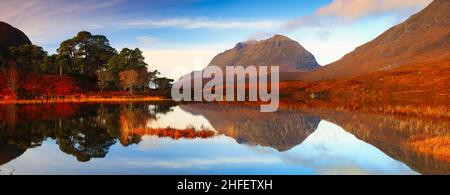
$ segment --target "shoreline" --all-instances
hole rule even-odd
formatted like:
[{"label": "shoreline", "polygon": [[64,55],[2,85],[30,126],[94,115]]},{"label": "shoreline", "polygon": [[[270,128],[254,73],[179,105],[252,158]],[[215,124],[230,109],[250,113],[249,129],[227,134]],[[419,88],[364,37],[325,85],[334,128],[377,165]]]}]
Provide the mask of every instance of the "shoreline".
[{"label": "shoreline", "polygon": [[[363,102],[365,101],[348,102],[344,101],[340,102],[329,102],[317,100],[302,103],[295,101],[288,101],[280,101],[279,109],[297,109],[301,110],[308,109],[316,109],[325,110],[329,109],[354,112],[356,111],[375,114],[386,114],[402,116],[409,116],[446,118],[450,118],[449,112],[450,106],[449,104],[439,104],[435,105],[431,104],[424,104],[420,102],[409,102],[405,103],[393,102],[378,102],[378,104]],[[74,103],[111,103],[144,102],[156,102],[173,101],[173,99],[156,96],[132,96],[126,97],[122,96],[104,97],[87,96],[85,97],[57,98],[50,99],[8,100],[0,100],[0,105],[19,105],[42,104]],[[225,104],[249,106],[257,106],[261,105],[261,102],[214,102],[220,104]],[[181,104],[188,103],[194,103],[192,102],[180,102]]]},{"label": "shoreline", "polygon": [[19,104],[43,104],[64,103],[110,103],[131,102],[138,102],[159,101],[170,101],[170,99],[164,98],[162,97],[151,96],[147,97],[131,97],[125,98],[121,97],[105,98],[90,97],[82,98],[65,98],[45,99],[41,99],[19,100],[0,100],[0,105]]}]

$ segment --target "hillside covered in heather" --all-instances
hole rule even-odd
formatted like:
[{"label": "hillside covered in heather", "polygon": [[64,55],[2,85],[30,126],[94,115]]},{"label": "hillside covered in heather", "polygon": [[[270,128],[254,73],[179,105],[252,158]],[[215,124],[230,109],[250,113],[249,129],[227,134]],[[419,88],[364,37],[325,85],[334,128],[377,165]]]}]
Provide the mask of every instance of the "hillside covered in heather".
[{"label": "hillside covered in heather", "polygon": [[445,0],[435,0],[427,7],[404,22],[386,31],[372,41],[359,47],[354,51],[346,55],[340,60],[307,73],[291,74],[287,80],[298,80],[281,83],[282,93],[286,95],[287,99],[303,99],[311,97],[325,99],[356,100],[381,99],[430,102],[435,101],[447,102],[450,97],[450,43],[450,20],[450,2]]},{"label": "hillside covered in heather", "polygon": [[401,66],[407,66],[413,64],[425,64],[440,61],[450,61],[450,10],[450,1],[446,0],[435,0],[427,7],[418,13],[412,16],[402,23],[395,26],[389,29],[371,41],[358,47],[352,52],[346,55],[341,59],[335,62],[322,67],[307,74],[302,75],[299,79],[308,81],[312,81],[329,79],[350,78],[378,71],[388,71]]}]

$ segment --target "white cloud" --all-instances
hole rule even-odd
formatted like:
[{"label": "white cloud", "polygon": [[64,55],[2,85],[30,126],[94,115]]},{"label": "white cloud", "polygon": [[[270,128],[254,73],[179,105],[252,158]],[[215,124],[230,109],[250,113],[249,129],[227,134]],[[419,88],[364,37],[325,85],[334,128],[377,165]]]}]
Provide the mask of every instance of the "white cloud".
[{"label": "white cloud", "polygon": [[136,38],[139,42],[140,45],[146,46],[150,46],[154,44],[156,44],[160,41],[158,39],[153,37],[147,36],[140,36]]},{"label": "white cloud", "polygon": [[77,32],[83,30],[90,30],[103,27],[103,24],[112,19],[107,15],[99,15],[100,12],[109,9],[114,6],[123,2],[125,0],[119,0],[103,1],[99,0],[91,1],[80,1],[68,3],[67,1],[49,0],[30,0],[26,1],[6,0],[2,0],[0,3],[0,21],[4,21],[22,30],[29,36],[33,43],[41,45],[58,42],[65,38],[72,36]]},{"label": "white cloud", "polygon": [[360,45],[362,41],[356,40],[352,41],[344,40],[323,40],[319,39],[313,39],[302,41],[301,44],[316,57],[317,62],[322,65],[326,65],[335,61],[341,58],[346,54],[354,50],[356,46]]},{"label": "white cloud", "polygon": [[245,29],[273,29],[279,26],[283,22],[277,21],[264,20],[258,21],[229,21],[215,20],[204,18],[170,18],[172,19],[150,20],[135,20],[118,24],[124,28],[167,28],[190,29],[198,29],[202,28],[217,29],[234,29],[238,28]]},{"label": "white cloud", "polygon": [[410,15],[428,5],[433,0],[334,0],[330,3],[321,7],[312,14],[291,20],[281,26],[281,30],[289,31],[297,29],[301,27],[313,26],[314,27],[325,27],[340,24],[346,24],[365,17],[380,14],[391,14]]},{"label": "white cloud", "polygon": [[[393,25],[404,20],[413,13],[425,7],[432,1],[430,0],[333,0],[328,4],[321,7],[311,14],[299,18],[293,19],[282,25],[278,30],[282,33],[292,34],[307,50],[314,54],[319,64],[325,65],[333,62],[350,52],[356,47],[369,41]],[[376,16],[367,20],[368,16]]]},{"label": "white cloud", "polygon": [[125,166],[137,167],[144,168],[154,168],[175,169],[198,168],[203,168],[205,169],[212,166],[218,166],[225,165],[232,166],[230,165],[249,164],[254,164],[254,166],[259,165],[268,165],[278,163],[281,161],[275,158],[261,157],[244,157],[246,158],[238,157],[216,157],[211,159],[199,158],[192,158],[182,159],[178,161],[174,161],[154,159],[146,161],[142,160],[138,161],[134,159],[124,159],[121,164]]},{"label": "white cloud", "polygon": [[[189,29],[235,29],[258,30],[275,29],[284,22],[280,21],[260,20],[237,20],[213,19],[204,17],[192,18],[171,18],[149,19],[144,16],[133,16],[129,14],[122,13],[121,5],[126,3],[126,0],[113,0],[109,1],[97,0],[63,1],[59,0],[0,0],[0,20],[8,23],[24,31],[30,38],[33,43],[39,45],[43,46],[53,52],[55,48],[63,40],[71,37],[81,30],[93,31],[95,33],[103,33],[124,30],[132,30],[160,28]],[[154,44],[160,40],[154,39],[145,36],[137,38],[139,42],[144,45]]]},{"label": "white cloud", "polygon": [[143,53],[147,63],[150,69],[156,69],[160,71],[162,75],[177,80],[182,76],[191,72],[201,70],[208,65],[214,56],[233,46],[231,45],[216,45],[212,44],[210,45],[188,45],[175,47],[159,48],[145,48]]},{"label": "white cloud", "polygon": [[353,18],[359,18],[370,15],[385,12],[393,11],[397,11],[403,9],[412,9],[425,6],[429,4],[432,0],[333,0],[331,3],[321,8],[317,11],[317,15],[322,16],[335,16]]}]

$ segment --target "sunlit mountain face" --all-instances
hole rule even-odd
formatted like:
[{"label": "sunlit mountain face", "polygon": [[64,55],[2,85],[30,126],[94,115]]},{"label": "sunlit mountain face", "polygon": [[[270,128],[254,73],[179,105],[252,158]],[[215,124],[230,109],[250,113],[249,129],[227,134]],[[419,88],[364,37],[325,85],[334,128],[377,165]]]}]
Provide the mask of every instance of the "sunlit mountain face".
[{"label": "sunlit mountain face", "polygon": [[[260,113],[257,107],[209,104],[194,104],[177,106],[169,104],[136,104],[65,105],[63,111],[57,105],[1,106],[2,111],[7,110],[1,120],[1,166],[2,174],[191,174],[384,174],[417,174],[448,173],[450,164],[447,158],[438,150],[426,150],[435,146],[422,144],[437,140],[445,141],[447,137],[445,129],[449,126],[446,122],[406,117],[390,117],[358,113],[287,110],[281,110],[275,113]],[[391,128],[398,128],[400,131],[392,132]],[[43,112],[31,114],[30,111]]]}]

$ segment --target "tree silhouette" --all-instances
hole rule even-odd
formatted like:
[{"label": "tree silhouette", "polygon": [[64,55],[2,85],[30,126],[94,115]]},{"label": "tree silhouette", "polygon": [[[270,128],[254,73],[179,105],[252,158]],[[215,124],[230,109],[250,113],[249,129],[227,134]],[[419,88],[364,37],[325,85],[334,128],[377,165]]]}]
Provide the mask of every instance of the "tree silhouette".
[{"label": "tree silhouette", "polygon": [[95,72],[104,68],[106,68],[109,60],[116,54],[116,50],[110,46],[109,41],[105,36],[101,35],[93,35],[89,32],[85,31],[79,32],[74,38],[63,41],[57,51],[60,56],[59,60],[60,66],[69,65],[71,68],[72,73],[83,74],[89,76],[95,76]]},{"label": "tree silhouette", "polygon": [[47,56],[47,52],[46,52],[40,47],[35,45],[29,44],[25,44],[17,47],[11,47],[10,50],[10,54],[16,63],[17,66],[19,70],[22,70],[38,72],[43,72],[41,68],[41,66],[44,62],[44,60]]},{"label": "tree silhouette", "polygon": [[83,117],[77,120],[65,120],[64,127],[56,132],[56,139],[60,149],[65,153],[70,154],[76,157],[78,161],[85,162],[89,161],[92,158],[101,158],[105,157],[109,150],[109,147],[115,143],[115,137],[109,134],[106,128],[99,127],[95,120],[96,116],[88,117],[87,118]]}]

